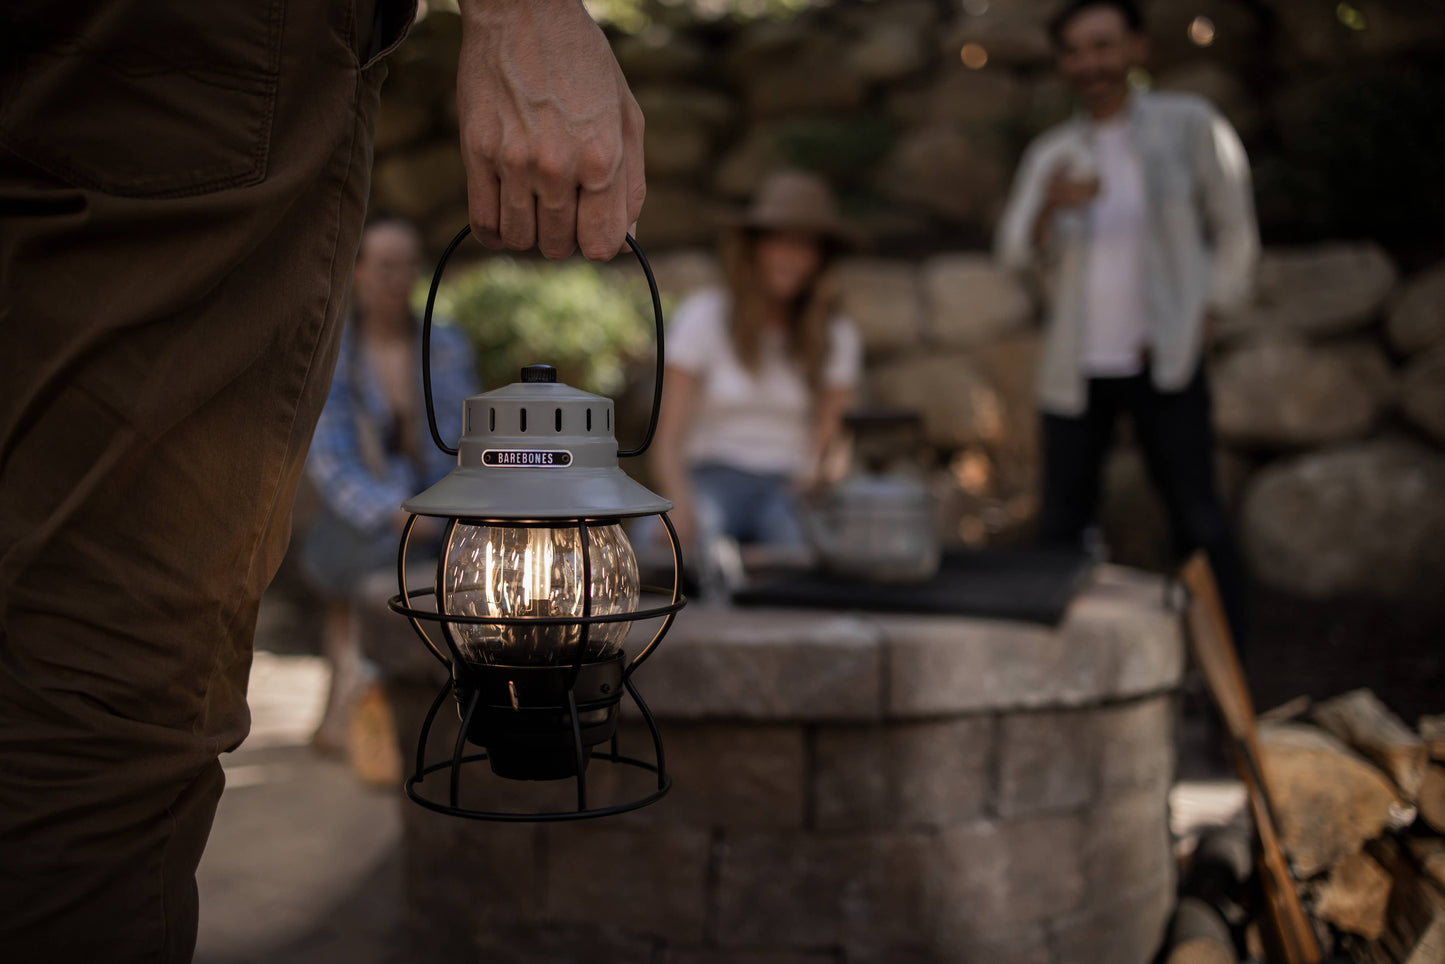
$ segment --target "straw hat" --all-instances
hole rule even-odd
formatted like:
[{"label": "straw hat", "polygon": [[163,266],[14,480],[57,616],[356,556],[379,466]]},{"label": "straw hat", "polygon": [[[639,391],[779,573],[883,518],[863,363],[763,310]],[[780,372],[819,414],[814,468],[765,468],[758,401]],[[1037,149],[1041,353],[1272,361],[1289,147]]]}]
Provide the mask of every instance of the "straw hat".
[{"label": "straw hat", "polygon": [[857,247],[858,236],[839,216],[834,195],[825,181],[816,175],[801,170],[783,169],[769,174],[756,193],[750,207],[726,219],[729,225],[737,228],[772,231],[799,231],[817,234],[829,241],[848,247]]}]

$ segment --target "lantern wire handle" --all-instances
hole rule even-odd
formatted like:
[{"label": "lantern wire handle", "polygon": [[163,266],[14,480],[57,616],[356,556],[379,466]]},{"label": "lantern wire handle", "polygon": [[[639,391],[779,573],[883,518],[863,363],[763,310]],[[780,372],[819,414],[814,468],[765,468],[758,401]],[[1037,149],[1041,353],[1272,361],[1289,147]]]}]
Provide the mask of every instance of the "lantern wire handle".
[{"label": "lantern wire handle", "polygon": [[[434,304],[443,273],[450,257],[472,231],[468,224],[456,234],[446,247],[435,269],[429,290],[423,318],[421,363],[425,404],[430,432],[435,445],[446,454],[453,456],[458,455],[458,449],[448,445],[442,438],[437,424],[431,386],[430,339]],[[665,362],[664,343],[664,324],[660,295],[652,269],[642,249],[631,235],[627,234],[624,239],[639,261],[648,283],[655,321],[656,353],[654,394],[647,431],[641,444],[635,448],[618,451],[618,457],[636,457],[646,452],[652,442],[659,419]]]}]

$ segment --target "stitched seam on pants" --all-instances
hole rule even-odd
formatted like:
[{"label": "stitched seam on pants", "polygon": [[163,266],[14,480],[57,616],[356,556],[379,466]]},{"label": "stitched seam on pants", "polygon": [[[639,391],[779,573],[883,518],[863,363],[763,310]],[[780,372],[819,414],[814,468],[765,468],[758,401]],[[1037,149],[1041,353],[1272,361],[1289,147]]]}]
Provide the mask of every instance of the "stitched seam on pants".
[{"label": "stitched seam on pants", "polygon": [[[304,392],[323,342],[326,329],[325,318],[329,315],[336,296],[336,285],[329,282],[334,279],[348,186],[351,182],[356,165],[357,133],[361,123],[359,108],[364,80],[358,73],[355,78],[351,108],[354,117],[351,135],[347,145],[347,165],[339,183],[328,275],[328,292],[321,324],[303,373],[301,388],[294,398],[285,444],[288,450],[295,431]],[[271,487],[270,507],[254,537],[243,579],[248,579],[255,568],[261,545],[275,518],[285,466],[284,456],[277,468]],[[239,605],[233,612],[215,649],[211,671],[207,680],[205,706],[209,706],[209,695],[221,670],[222,659],[231,649],[223,643],[232,639],[243,610]],[[208,738],[209,751],[218,754],[223,750],[219,738],[212,736]]]}]

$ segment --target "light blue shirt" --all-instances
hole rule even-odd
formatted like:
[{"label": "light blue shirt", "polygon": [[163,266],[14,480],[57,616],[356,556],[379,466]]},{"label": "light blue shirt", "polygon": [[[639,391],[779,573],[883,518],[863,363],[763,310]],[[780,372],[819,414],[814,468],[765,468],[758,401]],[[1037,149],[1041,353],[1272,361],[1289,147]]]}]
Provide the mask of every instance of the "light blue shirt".
[{"label": "light blue shirt", "polygon": [[[1209,103],[1191,94],[1139,93],[1131,96],[1127,117],[1131,140],[1143,170],[1148,214],[1143,278],[1153,381],[1161,391],[1181,391],[1193,377],[1201,360],[1205,312],[1228,313],[1248,300],[1260,251],[1248,159],[1234,129]],[[1083,363],[1084,288],[1090,231],[1088,215],[1063,210],[1054,214],[1047,250],[1037,248],[1033,231],[1051,179],[1077,156],[1093,154],[1094,125],[1086,116],[1078,115],[1037,137],[1026,150],[997,233],[996,253],[1003,265],[1018,270],[1043,269],[1050,300],[1036,386],[1037,399],[1043,411],[1076,418],[1086,409],[1087,389]]]}]

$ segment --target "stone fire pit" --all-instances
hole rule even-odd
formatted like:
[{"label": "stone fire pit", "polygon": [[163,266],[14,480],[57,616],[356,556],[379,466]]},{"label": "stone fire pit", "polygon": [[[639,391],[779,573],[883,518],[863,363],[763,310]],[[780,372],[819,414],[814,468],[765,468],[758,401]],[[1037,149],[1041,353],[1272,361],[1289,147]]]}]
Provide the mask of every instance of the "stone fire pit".
[{"label": "stone fire pit", "polygon": [[[961,964],[1145,964],[1159,942],[1174,896],[1166,801],[1174,764],[1172,698],[1184,663],[1178,617],[1166,609],[1160,581],[1106,566],[1073,604],[1059,628],[965,618],[844,614],[777,609],[690,608],[637,679],[660,722],[675,790],[658,805],[624,817],[551,826],[476,824],[404,806],[409,912],[422,959],[604,964]],[[419,685],[399,688],[402,746],[414,746],[416,721],[435,690]],[[648,755],[635,723],[624,730],[623,751]],[[484,779],[463,790],[502,803],[496,782]],[[618,791],[607,768],[593,765],[597,789]],[[537,785],[500,784],[501,794],[538,793]]]}]

